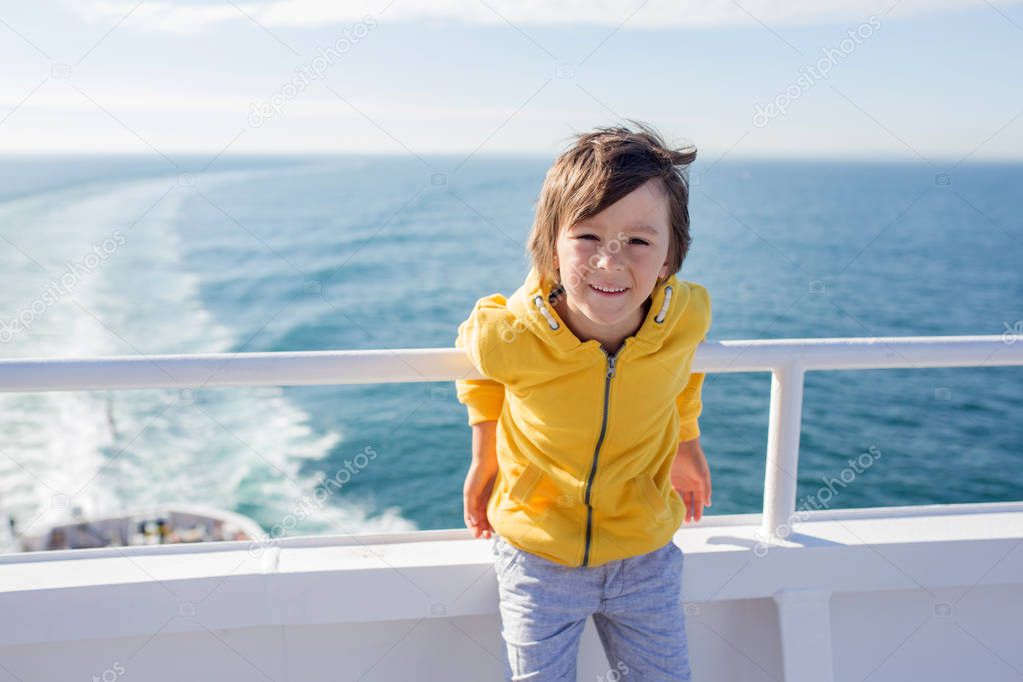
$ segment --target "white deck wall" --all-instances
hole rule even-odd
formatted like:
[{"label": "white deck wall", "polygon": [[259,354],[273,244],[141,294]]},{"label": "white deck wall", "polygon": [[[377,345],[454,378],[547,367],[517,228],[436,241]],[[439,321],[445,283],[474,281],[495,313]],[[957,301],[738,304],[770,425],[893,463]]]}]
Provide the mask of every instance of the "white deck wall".
[{"label": "white deck wall", "polygon": [[[295,538],[261,550],[242,543],[45,552],[0,557],[0,680],[276,680],[500,680],[502,656],[497,590],[488,540],[475,540],[465,531],[429,531],[389,536]],[[1020,680],[1023,669],[1023,503],[816,512],[779,545],[761,545],[759,515],[708,517],[675,536],[685,555],[683,593],[695,680],[761,681]],[[590,620],[581,645],[579,680],[614,680]]]}]

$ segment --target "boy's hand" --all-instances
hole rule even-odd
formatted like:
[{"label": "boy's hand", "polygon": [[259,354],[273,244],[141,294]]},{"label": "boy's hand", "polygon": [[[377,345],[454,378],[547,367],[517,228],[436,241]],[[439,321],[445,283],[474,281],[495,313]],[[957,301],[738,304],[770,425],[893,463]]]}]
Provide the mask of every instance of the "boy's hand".
[{"label": "boy's hand", "polygon": [[699,438],[679,443],[678,451],[673,461],[670,475],[672,486],[682,497],[686,507],[686,514],[684,522],[697,521],[701,519],[704,506],[711,507],[711,478],[708,464],[699,442]]},{"label": "boy's hand", "polygon": [[496,465],[491,467],[475,460],[471,464],[463,488],[463,497],[464,519],[466,525],[473,533],[476,538],[482,537],[490,539],[493,530],[489,523],[486,510],[496,477]]}]

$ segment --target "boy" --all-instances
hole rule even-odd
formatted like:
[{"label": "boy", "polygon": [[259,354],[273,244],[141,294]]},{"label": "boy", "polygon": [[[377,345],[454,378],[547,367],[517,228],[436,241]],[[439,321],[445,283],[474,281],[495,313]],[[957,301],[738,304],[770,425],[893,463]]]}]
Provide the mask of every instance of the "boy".
[{"label": "boy", "polygon": [[683,520],[699,520],[711,494],[709,467],[698,441],[703,374],[690,372],[692,358],[711,325],[710,299],[702,285],[675,278],[690,246],[687,184],[679,169],[695,160],[695,149],[672,150],[646,125],[636,132],[622,127],[601,128],[580,136],[547,173],[528,246],[532,266],[524,284],[508,298],[496,293],[478,300],[469,318],[459,326],[456,347],[463,348],[485,379],[456,381],[458,400],[467,406],[473,433],[473,458],[464,487],[465,521],[476,537],[492,537],[507,655],[506,679],[554,680],[574,679],[579,637],[591,614],[614,673],[629,680],[690,680],[681,591],[682,552],[671,539]]}]

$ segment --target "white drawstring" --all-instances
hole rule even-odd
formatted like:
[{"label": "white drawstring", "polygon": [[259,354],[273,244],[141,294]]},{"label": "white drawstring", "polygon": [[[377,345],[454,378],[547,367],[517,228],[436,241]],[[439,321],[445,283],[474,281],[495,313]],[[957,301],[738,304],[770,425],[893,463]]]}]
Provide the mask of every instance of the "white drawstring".
[{"label": "white drawstring", "polygon": [[549,325],[552,330],[557,330],[559,326],[558,322],[553,317],[544,304],[542,296],[538,295],[534,297],[534,303],[540,312],[546,319]]},{"label": "white drawstring", "polygon": [[654,320],[658,323],[663,323],[672,294],[672,286],[665,286],[665,297],[662,306]]}]

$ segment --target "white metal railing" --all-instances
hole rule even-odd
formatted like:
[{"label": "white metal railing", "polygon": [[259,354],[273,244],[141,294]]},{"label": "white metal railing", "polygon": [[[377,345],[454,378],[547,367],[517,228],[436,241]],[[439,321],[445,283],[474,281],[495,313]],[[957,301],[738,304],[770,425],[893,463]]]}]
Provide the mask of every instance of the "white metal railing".
[{"label": "white metal railing", "polygon": [[[332,385],[410,382],[444,382],[480,377],[462,350],[452,348],[375,350],[116,356],[92,358],[0,359],[0,392],[27,392],[116,389],[192,389],[239,386]],[[1003,366],[1023,365],[1023,337],[1000,335],[986,336],[843,338],[720,341],[701,343],[693,360],[692,371],[710,373],[771,371],[772,376],[766,469],[761,533],[768,539],[778,539],[795,512],[804,373],[813,370]]]}]

